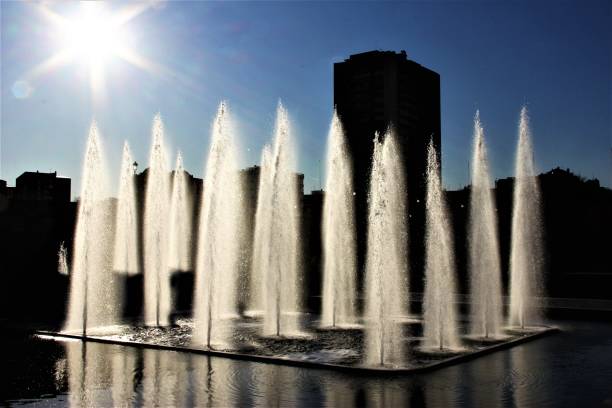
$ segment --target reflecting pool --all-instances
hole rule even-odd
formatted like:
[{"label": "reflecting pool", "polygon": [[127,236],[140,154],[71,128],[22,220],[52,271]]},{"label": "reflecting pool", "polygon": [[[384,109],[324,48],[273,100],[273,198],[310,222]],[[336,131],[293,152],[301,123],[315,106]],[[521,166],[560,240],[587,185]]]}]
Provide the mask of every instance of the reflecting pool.
[{"label": "reflecting pool", "polygon": [[1,352],[5,378],[0,393],[0,402],[10,405],[30,403],[36,406],[258,406],[449,406],[456,405],[496,407],[523,406],[591,406],[612,405],[612,326],[609,321],[587,321],[557,320],[551,323],[560,327],[562,332],[467,362],[428,373],[406,376],[381,377],[349,374],[317,369],[308,369],[232,360],[167,351],[144,350],[114,345],[53,340],[8,334],[4,337]]}]

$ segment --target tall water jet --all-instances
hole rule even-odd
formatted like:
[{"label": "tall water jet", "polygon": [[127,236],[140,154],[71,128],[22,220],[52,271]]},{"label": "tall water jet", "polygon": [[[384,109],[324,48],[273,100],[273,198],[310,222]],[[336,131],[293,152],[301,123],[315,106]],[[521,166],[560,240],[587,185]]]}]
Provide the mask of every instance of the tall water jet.
[{"label": "tall water jet", "polygon": [[541,295],[541,277],[543,266],[543,236],[542,231],[540,190],[535,167],[527,109],[523,107],[520,114],[519,133],[517,150],[513,204],[512,233],[510,263],[510,306],[509,321],[510,325],[524,327],[529,323],[534,324],[539,319],[536,301],[536,297]]},{"label": "tall water jet", "polygon": [[59,273],[63,275],[69,275],[69,270],[67,258],[67,250],[65,246],[63,240],[60,244],[60,247],[58,251],[58,273]]},{"label": "tall water jet", "polygon": [[191,255],[192,219],[193,221],[191,198],[186,173],[183,166],[182,154],[179,152],[177,156],[172,185],[172,189],[170,209],[170,213],[169,266],[172,271],[186,271],[191,270]]},{"label": "tall water jet", "polygon": [[274,146],[269,162],[269,169],[262,168],[258,204],[270,208],[256,213],[256,229],[263,229],[262,233],[255,236],[254,251],[266,248],[262,253],[253,253],[259,265],[255,265],[255,270],[261,273],[264,314],[263,334],[275,336],[297,334],[299,327],[299,318],[300,294],[298,277],[301,264],[301,254],[298,240],[300,228],[299,209],[300,203],[298,198],[297,179],[294,169],[295,163],[293,143],[288,114],[279,102],[275,127]]},{"label": "tall water jet", "polygon": [[166,150],[164,144],[164,131],[161,117],[158,113],[154,118],[152,130],[152,142],[146,188],[144,223],[144,278],[145,324],[153,326],[168,326],[171,310],[171,299],[170,280],[168,264],[169,195],[170,176],[168,170]]},{"label": "tall water jet", "polygon": [[105,164],[102,145],[96,124],[94,122],[90,128],[84,160],[74,242],[70,288],[69,307],[65,330],[70,331],[78,330],[85,336],[89,328],[111,325],[116,323],[118,308],[117,286],[112,273],[112,234],[111,207],[108,195],[107,170]]},{"label": "tall water jet", "polygon": [[471,277],[471,333],[476,336],[488,338],[499,336],[502,317],[501,298],[501,283],[500,262],[496,211],[490,176],[488,159],[484,136],[484,132],[481,124],[479,112],[477,110],[474,121],[474,139],[472,165],[472,182],[470,200],[469,235],[469,262]]},{"label": "tall water jet", "polygon": [[327,165],[327,175],[322,223],[324,268],[322,310],[321,326],[334,326],[355,323],[356,317],[356,261],[355,218],[351,164],[343,127],[335,110],[334,112],[328,138]]},{"label": "tall water jet", "polygon": [[265,270],[268,266],[270,235],[271,231],[270,227],[271,213],[272,208],[270,204],[271,190],[272,166],[272,151],[270,145],[265,145],[262,151],[259,181],[257,206],[255,217],[255,225],[253,239],[253,252],[251,269],[249,297],[249,312],[253,314],[262,314],[265,306],[265,281],[264,283]]},{"label": "tall water jet", "polygon": [[196,273],[196,284],[194,302],[195,325],[193,338],[195,342],[209,347],[213,344],[225,344],[230,340],[232,327],[230,319],[237,316],[238,308],[237,280],[239,275],[241,238],[240,229],[243,215],[241,186],[238,170],[238,159],[236,133],[226,103],[221,102],[212,127],[211,145],[206,167],[204,190],[201,205]]},{"label": "tall water jet", "polygon": [[438,350],[458,348],[459,344],[455,298],[456,289],[454,252],[451,225],[441,183],[439,163],[433,141],[430,141],[428,148],[427,176],[426,217],[426,244],[424,311],[424,347]]},{"label": "tall water jet", "polygon": [[120,173],[119,187],[115,223],[115,239],[114,262],[113,268],[116,272],[125,273],[131,275],[139,273],[139,250],[137,210],[135,189],[134,162],[127,140],[124,144],[122,162]]},{"label": "tall water jet", "polygon": [[366,336],[366,345],[365,349],[366,363],[373,365],[400,365],[404,359],[404,350],[402,328],[399,320],[407,313],[408,295],[407,233],[406,188],[400,150],[394,130],[389,129],[381,143],[379,134],[375,136],[370,186],[368,228],[368,242],[366,262],[365,312]]}]

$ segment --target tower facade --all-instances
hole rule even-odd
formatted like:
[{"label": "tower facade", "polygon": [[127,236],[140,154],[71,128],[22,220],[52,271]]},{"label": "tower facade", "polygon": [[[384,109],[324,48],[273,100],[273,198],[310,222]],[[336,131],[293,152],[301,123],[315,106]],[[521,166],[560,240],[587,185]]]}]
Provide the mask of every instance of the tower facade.
[{"label": "tower facade", "polygon": [[440,101],[440,75],[408,59],[405,50],[398,53],[391,51],[371,51],[353,55],[342,62],[334,63],[334,103],[344,127],[350,152],[352,156],[356,203],[358,243],[358,263],[362,271],[365,260],[368,198],[374,134],[378,131],[382,136],[390,125],[395,130],[401,145],[407,185],[410,253],[412,275],[415,286],[411,285],[411,290],[420,290],[423,261],[423,242],[424,234],[427,146],[432,138],[439,158],[441,146]]}]

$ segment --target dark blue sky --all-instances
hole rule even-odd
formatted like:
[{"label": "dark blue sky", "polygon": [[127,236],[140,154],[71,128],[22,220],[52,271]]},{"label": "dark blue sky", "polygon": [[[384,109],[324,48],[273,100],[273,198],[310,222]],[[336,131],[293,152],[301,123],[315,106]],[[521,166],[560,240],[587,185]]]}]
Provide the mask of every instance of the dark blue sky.
[{"label": "dark blue sky", "polygon": [[[86,65],[74,60],[37,76],[31,70],[61,48],[54,36],[57,28],[44,18],[34,3],[1,2],[2,78],[2,149],[1,178],[12,182],[24,170],[56,171],[75,180],[73,195],[77,195],[81,161],[89,122],[95,116],[103,135],[114,176],[118,171],[122,140],[128,140],[142,169],[147,161],[152,117],[159,110],[163,115],[171,148],[183,150],[187,170],[201,177],[208,148],[210,124],[220,99],[228,100],[241,132],[244,166],[258,163],[261,148],[271,137],[276,103],[280,97],[292,116],[299,148],[299,170],[305,172],[306,191],[319,187],[320,161],[324,160],[326,137],[333,104],[332,64],[358,52],[370,50],[406,50],[408,57],[441,74],[443,176],[446,187],[457,188],[467,183],[474,111],[480,109],[490,149],[492,167],[496,178],[512,175],[519,110],[527,102],[531,117],[538,169],[547,170],[556,166],[567,167],[587,177],[598,177],[604,185],[612,186],[612,1],[549,1],[307,2],[169,2],[156,4],[126,23],[129,47],[159,67],[154,73],[115,58],[105,66],[104,98],[92,97]],[[70,15],[78,5],[61,3],[49,8],[60,15]],[[121,2],[106,7],[114,12],[125,7]]]}]

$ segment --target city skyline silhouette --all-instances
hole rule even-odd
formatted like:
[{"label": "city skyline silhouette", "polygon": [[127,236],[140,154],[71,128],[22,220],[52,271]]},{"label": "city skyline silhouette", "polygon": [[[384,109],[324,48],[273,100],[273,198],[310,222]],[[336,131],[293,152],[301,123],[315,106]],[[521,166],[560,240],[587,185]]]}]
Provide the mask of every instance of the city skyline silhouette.
[{"label": "city skyline silhouette", "polygon": [[[123,139],[130,140],[137,162],[144,163],[148,154],[148,136],[153,115],[160,111],[165,121],[173,151],[183,150],[186,169],[202,178],[210,125],[218,101],[227,99],[234,111],[242,144],[242,168],[258,163],[260,151],[272,131],[274,106],[281,97],[295,124],[300,155],[297,170],[304,173],[306,192],[321,187],[326,133],[332,111],[332,65],[353,54],[373,49],[406,51],[408,58],[441,74],[442,169],[444,186],[453,190],[468,184],[471,119],[478,108],[490,137],[495,179],[512,174],[512,159],[504,153],[512,149],[518,111],[526,103],[532,113],[537,166],[542,170],[558,167],[570,168],[588,178],[597,177],[604,186],[611,187],[609,128],[611,65],[609,36],[605,35],[611,11],[608,2],[593,2],[590,8],[573,3],[551,6],[547,2],[533,4],[461,3],[447,8],[440,4],[353,5],[350,23],[339,18],[345,10],[341,4],[298,5],[276,4],[243,5],[194,3],[183,5],[161,2],[141,11],[125,24],[127,44],[151,64],[148,70],[109,56],[105,69],[105,100],[94,101],[87,66],[83,61],[68,61],[42,73],[35,69],[64,45],[38,4],[2,3],[2,58],[12,64],[3,65],[1,179],[12,180],[25,170],[55,171],[72,178],[79,187],[80,163],[73,158],[82,156],[89,122],[95,118],[106,141],[110,162],[118,161]],[[58,15],[69,16],[79,12],[79,5],[65,3],[49,8]],[[315,18],[322,29],[312,38],[308,26]],[[109,14],[123,12],[121,5],[103,5]],[[384,22],[387,30],[376,30],[377,22]],[[27,43],[29,54],[18,51]]]}]

